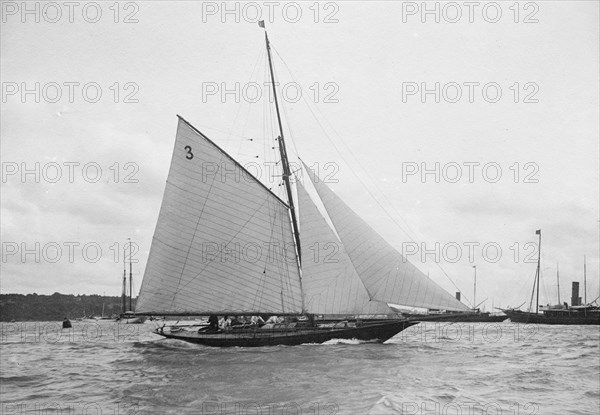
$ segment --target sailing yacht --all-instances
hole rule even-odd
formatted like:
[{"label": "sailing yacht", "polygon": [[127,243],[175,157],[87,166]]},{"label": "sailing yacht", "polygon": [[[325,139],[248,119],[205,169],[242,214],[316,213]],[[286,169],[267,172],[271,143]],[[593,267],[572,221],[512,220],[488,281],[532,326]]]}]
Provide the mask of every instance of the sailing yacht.
[{"label": "sailing yacht", "polygon": [[[302,180],[292,180],[277,97],[269,39],[265,29],[265,39],[279,129],[278,146],[287,200],[280,198],[213,141],[179,115],[173,154],[160,211],[137,303],[137,314],[160,316],[210,316],[209,322],[217,316],[280,316],[280,323],[261,325],[242,324],[230,327],[205,326],[200,328],[160,327],[154,331],[161,336],[212,346],[258,346],[321,343],[334,339],[355,339],[384,342],[415,323],[398,317],[387,303],[417,307],[465,310],[465,306],[436,284],[409,262],[342,201],[312,170],[302,163]],[[336,252],[335,260],[311,255],[310,247],[325,242],[334,244]],[[339,316],[338,320],[324,324],[318,317]],[[363,316],[393,315],[393,318],[368,319]]]},{"label": "sailing yacht", "polygon": [[[475,304],[473,308],[466,311],[459,312],[443,310],[428,310],[427,314],[419,313],[403,313],[404,316],[413,321],[426,322],[457,322],[486,323],[501,322],[509,318],[503,314],[493,314],[489,312],[482,312],[479,307],[485,300],[478,304],[476,304],[476,280],[477,282],[476,266],[473,267],[475,271],[474,276],[474,284],[473,303]],[[461,292],[456,292],[456,298],[459,302],[461,298]]]}]

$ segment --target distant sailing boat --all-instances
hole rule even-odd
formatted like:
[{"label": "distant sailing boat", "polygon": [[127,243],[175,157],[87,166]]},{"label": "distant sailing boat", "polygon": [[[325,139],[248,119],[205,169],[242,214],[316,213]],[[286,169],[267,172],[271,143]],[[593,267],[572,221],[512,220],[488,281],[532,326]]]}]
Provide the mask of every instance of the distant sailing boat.
[{"label": "distant sailing boat", "polygon": [[106,295],[105,297],[105,293],[103,293],[102,311],[100,317],[95,317],[95,320],[113,320],[116,318],[109,316],[105,316],[105,302],[104,302]]},{"label": "distant sailing boat", "polygon": [[[415,323],[397,317],[386,303],[391,303],[417,307],[462,310],[467,308],[429,279],[382,238],[354,212],[304,164],[305,182],[292,185],[272,66],[269,39],[264,32],[279,128],[278,145],[287,201],[283,201],[216,144],[185,120],[179,117],[175,144],[163,199],[138,300],[138,313],[159,316],[207,315],[214,322],[217,316],[279,316],[283,322],[262,325],[242,324],[218,329],[216,324],[193,331],[179,327],[162,327],[154,331],[162,336],[212,346],[257,346],[320,343],[333,339],[351,339],[385,341]],[[307,247],[314,247],[316,243],[332,243],[338,252],[334,261],[314,255]],[[319,323],[315,316],[338,316],[337,322]],[[391,315],[395,318],[366,320],[356,316]],[[355,320],[342,320],[352,315]]]},{"label": "distant sailing boat", "polygon": [[[539,305],[539,290],[540,270],[541,248],[541,230],[537,230],[536,233],[539,237],[538,242],[538,258],[536,274],[530,304],[530,308],[527,312],[516,309],[503,309],[502,311],[510,318],[511,322],[538,324],[584,325],[600,325],[600,307],[592,304],[598,299],[589,304],[581,304],[581,299],[579,296],[579,282],[572,282],[572,292],[571,307],[567,304],[561,305],[544,307]],[[536,296],[536,303],[535,312],[531,311],[534,293]],[[557,265],[557,286],[559,291],[558,298],[560,304],[560,287]],[[586,267],[584,258],[584,287],[586,287]]]},{"label": "distant sailing boat", "polygon": [[136,315],[133,308],[133,291],[132,268],[131,241],[129,241],[129,258],[130,256],[129,265],[130,272],[129,277],[129,310],[126,310],[126,270],[125,266],[126,262],[126,257],[124,253],[124,263],[123,286],[123,313],[117,319],[118,322],[128,324],[141,324],[145,322],[147,316]]},{"label": "distant sailing boat", "polygon": [[[484,312],[480,311],[479,306],[487,300],[487,299],[476,305],[476,284],[477,278],[476,269],[476,265],[473,265],[474,271],[474,292],[473,303],[475,304],[473,308],[466,311],[448,311],[428,310],[427,314],[410,313],[412,314],[403,313],[409,320],[421,322],[483,322],[487,323],[496,322],[501,322],[509,318],[503,314],[493,314],[489,312]],[[456,292],[456,298],[459,302],[461,297],[461,292]]]}]

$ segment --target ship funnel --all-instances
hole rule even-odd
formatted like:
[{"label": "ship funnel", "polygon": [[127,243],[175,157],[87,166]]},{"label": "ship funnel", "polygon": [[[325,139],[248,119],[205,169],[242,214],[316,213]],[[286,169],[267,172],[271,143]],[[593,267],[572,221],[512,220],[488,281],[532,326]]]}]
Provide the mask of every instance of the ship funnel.
[{"label": "ship funnel", "polygon": [[572,293],[571,304],[572,306],[576,306],[581,305],[580,302],[581,301],[579,295],[579,282],[574,281],[573,283],[572,281]]},{"label": "ship funnel", "polygon": [[456,292],[456,300],[460,302],[461,300],[461,292]]}]

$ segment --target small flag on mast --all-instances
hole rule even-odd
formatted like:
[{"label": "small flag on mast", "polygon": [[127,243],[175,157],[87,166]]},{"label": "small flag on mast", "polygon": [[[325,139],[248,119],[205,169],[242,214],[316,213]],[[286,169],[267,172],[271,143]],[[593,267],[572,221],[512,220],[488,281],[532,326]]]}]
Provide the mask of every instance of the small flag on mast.
[{"label": "small flag on mast", "polygon": [[258,23],[259,27],[264,28],[265,28],[264,20],[260,20]]},{"label": "small flag on mast", "polygon": [[540,235],[541,233],[541,229],[537,230],[536,230],[535,234],[536,232],[536,235]]}]

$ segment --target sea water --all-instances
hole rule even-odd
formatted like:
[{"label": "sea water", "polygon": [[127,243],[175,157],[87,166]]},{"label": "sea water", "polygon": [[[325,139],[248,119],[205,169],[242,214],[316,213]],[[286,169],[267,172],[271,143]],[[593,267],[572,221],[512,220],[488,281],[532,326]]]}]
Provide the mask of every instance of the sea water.
[{"label": "sea water", "polygon": [[257,348],[211,348],[163,338],[152,333],[157,324],[151,321],[141,325],[125,325],[110,321],[74,322],[72,329],[61,329],[61,322],[29,322],[1,323],[1,414],[256,414],[532,414],[600,414],[600,326],[551,326],[505,323],[422,323],[406,330],[384,344],[349,341],[332,341],[322,345],[281,346]]}]

